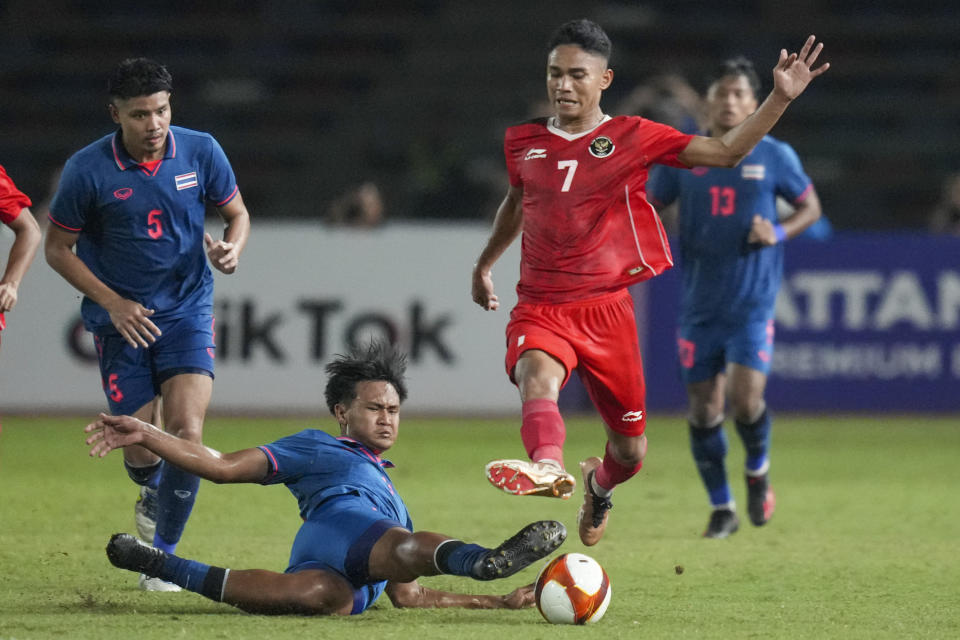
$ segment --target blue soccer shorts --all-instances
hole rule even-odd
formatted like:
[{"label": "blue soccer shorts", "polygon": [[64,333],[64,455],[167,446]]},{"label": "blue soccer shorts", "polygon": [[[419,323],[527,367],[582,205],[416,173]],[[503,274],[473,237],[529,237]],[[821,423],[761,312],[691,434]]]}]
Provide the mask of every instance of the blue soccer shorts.
[{"label": "blue soccer shorts", "polygon": [[701,382],[712,378],[724,371],[728,363],[739,364],[769,375],[773,354],[774,322],[772,318],[736,323],[707,322],[681,325],[678,331],[678,352],[682,378],[686,384]]},{"label": "blue soccer shorts", "polygon": [[354,604],[351,615],[363,612],[381,595],[386,585],[386,580],[373,581],[369,576],[368,561],[373,547],[387,530],[397,527],[406,528],[400,522],[386,517],[368,501],[358,496],[345,495],[321,505],[312,511],[297,533],[291,551],[289,566],[285,573],[292,573],[309,569],[329,571],[346,579],[354,587]]},{"label": "blue soccer shorts", "polygon": [[154,322],[163,333],[151,346],[134,348],[112,327],[93,336],[98,356],[103,387],[112,415],[133,414],[159,394],[162,383],[173,376],[184,373],[197,373],[214,377],[215,340],[214,335],[214,317],[208,314]]}]

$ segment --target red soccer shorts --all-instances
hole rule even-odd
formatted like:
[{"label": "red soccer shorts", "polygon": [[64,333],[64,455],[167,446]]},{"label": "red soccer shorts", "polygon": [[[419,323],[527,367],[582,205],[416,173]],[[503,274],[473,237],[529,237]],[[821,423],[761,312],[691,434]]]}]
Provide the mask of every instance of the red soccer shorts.
[{"label": "red soccer shorts", "polygon": [[526,350],[539,349],[559,360],[566,369],[565,385],[572,371],[576,370],[590,397],[606,424],[617,433],[629,436],[641,436],[645,428],[645,385],[632,298],[625,290],[587,300],[561,304],[538,304],[520,303],[513,309],[506,331],[507,343],[506,372],[515,385],[513,373],[519,358]]}]

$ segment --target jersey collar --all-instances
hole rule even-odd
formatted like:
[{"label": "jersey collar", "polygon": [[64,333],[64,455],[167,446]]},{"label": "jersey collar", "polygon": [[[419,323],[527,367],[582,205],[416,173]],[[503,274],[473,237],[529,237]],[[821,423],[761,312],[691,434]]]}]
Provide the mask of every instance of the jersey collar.
[{"label": "jersey collar", "polygon": [[556,126],[556,121],[555,117],[548,117],[546,125],[548,131],[568,141],[575,140],[588,135],[595,131],[596,129],[612,119],[610,115],[605,115],[592,129],[577,133],[569,133]]},{"label": "jersey collar", "polygon": [[360,442],[346,436],[337,436],[336,439],[345,445],[361,453],[369,458],[373,462],[382,468],[393,468],[396,466],[390,461],[382,458],[375,452]]},{"label": "jersey collar", "polygon": [[[111,146],[115,162],[119,170],[123,171],[133,168],[142,168],[142,165],[133,159],[126,150],[122,143],[122,130],[118,129],[114,134],[111,140]],[[176,157],[176,140],[172,129],[168,129],[168,143],[162,161]]]}]

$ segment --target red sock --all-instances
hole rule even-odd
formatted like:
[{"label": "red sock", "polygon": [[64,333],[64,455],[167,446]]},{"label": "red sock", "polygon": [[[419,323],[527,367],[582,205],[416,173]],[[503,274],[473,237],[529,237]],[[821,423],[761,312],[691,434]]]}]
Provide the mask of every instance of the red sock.
[{"label": "red sock", "polygon": [[602,464],[595,472],[594,478],[597,484],[604,489],[611,490],[617,485],[626,481],[640,471],[642,467],[642,461],[633,467],[626,466],[618,462],[613,456],[609,441],[606,446],[605,454],[602,461]]},{"label": "red sock", "polygon": [[565,426],[556,402],[548,399],[532,399],[523,403],[522,412],[521,438],[529,457],[534,462],[545,459],[553,459],[563,464],[563,446],[565,439]]}]

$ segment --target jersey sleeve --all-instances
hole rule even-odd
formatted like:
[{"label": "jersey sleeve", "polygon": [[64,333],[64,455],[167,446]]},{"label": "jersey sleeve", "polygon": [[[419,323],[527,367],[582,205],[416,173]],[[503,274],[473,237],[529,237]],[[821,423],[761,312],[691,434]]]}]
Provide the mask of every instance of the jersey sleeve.
[{"label": "jersey sleeve", "polygon": [[687,134],[667,125],[640,118],[640,131],[646,165],[648,166],[655,163],[680,168],[689,168],[685,164],[678,160],[677,156],[683,151],[695,136],[691,134]]},{"label": "jersey sleeve", "polygon": [[84,228],[88,213],[93,208],[95,192],[90,178],[84,174],[75,158],[70,158],[64,167],[57,190],[51,202],[48,216],[53,223],[66,230],[77,233]]},{"label": "jersey sleeve", "polygon": [[204,187],[208,200],[218,207],[226,204],[236,197],[239,191],[235,176],[231,166],[220,144],[211,136],[210,140],[211,144],[206,160],[206,166],[204,172],[205,183]]},{"label": "jersey sleeve", "polygon": [[776,193],[791,203],[795,203],[802,200],[812,185],[812,181],[804,171],[798,155],[788,143],[779,142],[778,149],[779,170],[777,174]]},{"label": "jersey sleeve", "polygon": [[0,222],[8,224],[17,218],[22,210],[27,207],[31,206],[32,202],[26,195],[17,188],[6,172],[4,168],[0,165]]},{"label": "jersey sleeve", "polygon": [[266,485],[284,483],[296,480],[308,470],[315,461],[318,445],[318,440],[315,434],[310,430],[305,430],[299,433],[284,437],[272,443],[257,447],[267,455],[269,470],[262,483]]},{"label": "jersey sleeve", "polygon": [[648,201],[656,207],[659,208],[669,205],[677,199],[679,195],[679,182],[678,169],[662,166],[654,166],[650,172],[646,187],[647,197]]}]

